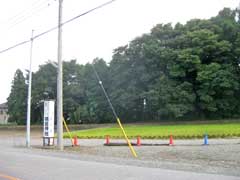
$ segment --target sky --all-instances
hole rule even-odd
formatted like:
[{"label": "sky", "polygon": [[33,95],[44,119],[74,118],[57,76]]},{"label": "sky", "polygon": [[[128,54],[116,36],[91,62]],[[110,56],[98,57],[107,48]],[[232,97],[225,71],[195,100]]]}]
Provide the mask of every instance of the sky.
[{"label": "sky", "polygon": [[[63,27],[63,60],[68,61],[76,58],[78,63],[83,64],[90,62],[97,57],[102,58],[108,62],[111,60],[113,50],[118,47],[125,45],[135,38],[149,32],[156,24],[165,23],[172,23],[173,25],[178,22],[183,24],[193,18],[206,19],[217,15],[219,11],[225,7],[229,7],[233,9],[239,6],[240,0],[158,0],[117,0],[111,4],[82,17],[64,26]],[[3,2],[0,7],[0,51],[20,42],[31,39],[32,30],[34,30],[34,36],[56,26],[58,21],[58,0],[8,0]],[[30,44],[28,43],[1,54],[0,55],[0,103],[6,102],[10,92],[14,74],[17,69],[21,69],[26,75],[26,70],[29,69],[30,49]],[[34,72],[38,70],[39,66],[47,62],[48,60],[57,61],[57,31],[52,32],[33,41],[33,62],[32,67]],[[90,9],[108,1],[109,0],[63,0],[63,22]]]}]

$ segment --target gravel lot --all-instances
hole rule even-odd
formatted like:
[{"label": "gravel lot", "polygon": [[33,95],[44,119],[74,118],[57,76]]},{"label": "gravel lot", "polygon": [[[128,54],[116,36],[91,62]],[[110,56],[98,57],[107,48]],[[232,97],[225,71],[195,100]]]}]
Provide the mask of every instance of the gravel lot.
[{"label": "gravel lot", "polygon": [[[209,139],[209,145],[202,145],[204,140],[174,140],[174,146],[165,146],[169,142],[166,140],[142,140],[141,142],[150,145],[148,146],[134,146],[139,158],[134,158],[127,146],[104,146],[105,140],[103,139],[81,139],[77,142],[81,145],[77,147],[71,147],[71,141],[66,139],[64,140],[65,148],[63,152],[60,152],[52,147],[43,149],[42,144],[41,133],[35,132],[31,134],[31,140],[32,148],[30,149],[23,148],[25,144],[24,132],[0,131],[0,146],[14,150],[25,151],[28,153],[37,153],[48,156],[60,156],[64,158],[71,158],[89,161],[104,162],[125,165],[130,165],[146,167],[161,168],[198,172],[220,174],[227,175],[240,176],[240,139]],[[110,140],[110,142],[119,143],[125,143],[125,140]],[[158,144],[157,146],[153,146],[150,144]],[[132,140],[132,142],[136,142],[136,140]]]}]

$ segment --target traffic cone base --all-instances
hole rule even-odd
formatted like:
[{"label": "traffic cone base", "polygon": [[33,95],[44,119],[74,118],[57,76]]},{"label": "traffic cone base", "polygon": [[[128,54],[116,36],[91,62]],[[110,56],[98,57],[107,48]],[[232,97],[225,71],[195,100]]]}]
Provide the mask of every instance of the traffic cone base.
[{"label": "traffic cone base", "polygon": [[108,144],[106,145],[110,144],[110,136],[108,135],[106,135],[106,143],[104,144]]},{"label": "traffic cone base", "polygon": [[78,146],[78,139],[76,135],[73,140],[73,144],[74,146]]},{"label": "traffic cone base", "polygon": [[170,134],[169,145],[172,146],[174,145],[173,140],[173,136],[171,135]]},{"label": "traffic cone base", "polygon": [[137,138],[137,146],[141,146],[141,140],[139,135]]}]

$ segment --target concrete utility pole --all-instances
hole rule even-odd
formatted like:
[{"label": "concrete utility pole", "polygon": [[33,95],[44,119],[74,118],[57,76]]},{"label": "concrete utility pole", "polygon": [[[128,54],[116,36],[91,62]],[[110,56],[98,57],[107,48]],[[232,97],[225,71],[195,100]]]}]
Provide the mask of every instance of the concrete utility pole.
[{"label": "concrete utility pole", "polygon": [[63,150],[63,95],[62,78],[63,76],[62,71],[62,4],[63,0],[59,0],[59,8],[58,27],[58,68],[57,87],[57,146],[59,150]]},{"label": "concrete utility pole", "polygon": [[33,41],[33,34],[34,30],[32,30],[31,40],[30,49],[30,59],[29,74],[28,87],[28,91],[27,108],[27,121],[26,125],[27,123],[26,132],[26,145],[29,149],[30,145],[30,125],[31,121],[30,123],[31,117],[31,96],[32,80],[32,57]]}]

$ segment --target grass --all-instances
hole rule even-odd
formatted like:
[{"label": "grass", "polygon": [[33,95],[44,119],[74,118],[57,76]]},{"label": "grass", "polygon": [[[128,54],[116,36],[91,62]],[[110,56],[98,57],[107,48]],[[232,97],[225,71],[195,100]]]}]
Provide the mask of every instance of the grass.
[{"label": "grass", "polygon": [[[176,139],[185,139],[202,138],[206,132],[210,138],[217,138],[236,137],[240,137],[240,123],[234,123],[230,124],[202,124],[180,125],[129,125],[123,126],[129,138],[136,138],[137,136],[141,136],[141,138],[152,139],[165,139],[169,138],[169,135],[173,135]],[[105,138],[106,135],[110,135],[111,138],[123,138],[122,132],[118,126],[111,126],[113,127],[102,128],[88,129],[90,130],[73,131],[71,135],[76,136],[79,138]],[[64,132],[64,138],[68,138],[68,134]]]}]

